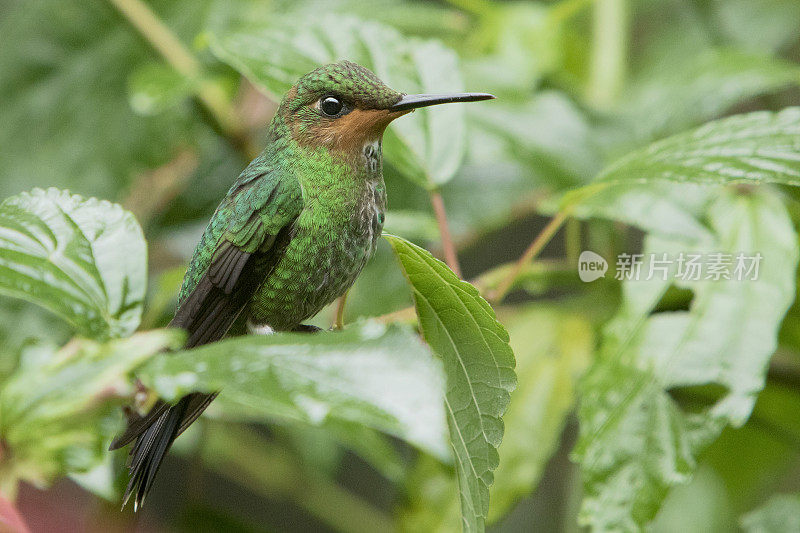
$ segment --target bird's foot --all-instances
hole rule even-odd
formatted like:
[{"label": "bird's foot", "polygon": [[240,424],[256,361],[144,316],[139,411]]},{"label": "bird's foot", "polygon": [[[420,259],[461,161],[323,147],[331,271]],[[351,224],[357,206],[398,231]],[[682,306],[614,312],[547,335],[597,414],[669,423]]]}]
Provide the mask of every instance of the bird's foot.
[{"label": "bird's foot", "polygon": [[[247,327],[248,333],[254,335],[270,335],[276,332],[269,324],[257,324],[247,321]],[[316,326],[305,324],[301,324],[290,330],[295,332],[310,333],[316,333],[322,331],[322,329]]]},{"label": "bird's foot", "polygon": [[322,328],[312,325],[305,324],[301,324],[295,327],[294,331],[298,332],[311,333],[316,333],[322,331]]}]

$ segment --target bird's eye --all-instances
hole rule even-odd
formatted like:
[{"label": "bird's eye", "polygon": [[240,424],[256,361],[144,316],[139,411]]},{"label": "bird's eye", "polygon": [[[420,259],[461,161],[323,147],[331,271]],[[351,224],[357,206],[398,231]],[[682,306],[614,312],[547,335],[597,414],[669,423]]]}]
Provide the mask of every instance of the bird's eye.
[{"label": "bird's eye", "polygon": [[326,96],[321,99],[319,105],[320,109],[325,115],[333,117],[339,115],[343,109],[344,105],[341,100],[336,97],[332,96]]}]

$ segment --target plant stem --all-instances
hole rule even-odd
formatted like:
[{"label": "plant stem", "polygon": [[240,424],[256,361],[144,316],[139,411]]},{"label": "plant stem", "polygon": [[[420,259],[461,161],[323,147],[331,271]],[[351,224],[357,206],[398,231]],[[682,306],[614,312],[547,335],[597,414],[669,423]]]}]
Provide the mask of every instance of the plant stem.
[{"label": "plant stem", "polygon": [[560,227],[564,224],[568,217],[568,211],[561,211],[555,215],[529,246],[517,262],[510,274],[500,284],[495,292],[491,295],[490,299],[496,304],[500,304],[526,265],[536,258],[543,248],[553,237]]},{"label": "plant stem", "polygon": [[459,278],[463,277],[461,271],[454,242],[448,226],[446,211],[442,196],[438,190],[432,190],[429,194],[431,203],[434,211],[440,234],[442,248],[446,263]]},{"label": "plant stem", "polygon": [[405,322],[413,322],[416,318],[415,306],[409,306],[396,311],[375,317],[376,320],[386,323]]},{"label": "plant stem", "polygon": [[143,173],[136,177],[127,196],[121,204],[133,213],[142,226],[146,226],[153,216],[160,213],[177,196],[184,191],[192,174],[198,166],[198,157],[191,149],[182,149],[171,161],[153,170]]},{"label": "plant stem", "polygon": [[255,157],[258,152],[247,137],[241,122],[235,109],[219,85],[204,79],[202,65],[198,59],[189,51],[171,30],[142,0],[109,0],[116,8],[152,47],[180,74],[192,82],[196,97],[209,113],[223,134],[241,151],[249,158]]},{"label": "plant stem", "polygon": [[335,323],[335,329],[341,330],[344,326],[344,318],[346,306],[347,298],[349,293],[349,289],[338,299],[337,303]]},{"label": "plant stem", "polygon": [[606,109],[613,105],[625,81],[627,65],[629,11],[628,0],[595,0],[593,15],[593,42],[591,55],[590,78],[587,97],[597,108]]},{"label": "plant stem", "polygon": [[566,243],[566,260],[569,265],[577,265],[582,246],[581,225],[581,220],[574,218],[570,218],[566,223],[565,229],[566,233],[565,239]]}]

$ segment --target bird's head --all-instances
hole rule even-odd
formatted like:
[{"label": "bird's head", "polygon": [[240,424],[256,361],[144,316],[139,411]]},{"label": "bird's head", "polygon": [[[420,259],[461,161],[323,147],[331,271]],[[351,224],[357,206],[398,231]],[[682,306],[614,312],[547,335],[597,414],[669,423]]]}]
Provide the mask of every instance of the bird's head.
[{"label": "bird's head", "polygon": [[386,85],[371,71],[357,64],[345,60],[317,68],[299,79],[282,100],[277,115],[288,128],[291,135],[302,146],[324,146],[331,150],[349,152],[360,150],[365,145],[379,140],[391,121],[418,108],[442,103],[475,101],[495,98],[491,95],[483,93],[426,94],[408,95],[395,91]]}]

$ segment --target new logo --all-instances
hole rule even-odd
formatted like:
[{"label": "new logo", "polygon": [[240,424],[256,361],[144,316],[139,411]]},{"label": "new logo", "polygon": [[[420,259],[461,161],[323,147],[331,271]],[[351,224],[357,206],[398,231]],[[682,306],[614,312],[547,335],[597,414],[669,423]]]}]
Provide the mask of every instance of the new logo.
[{"label": "new logo", "polygon": [[603,257],[594,252],[586,250],[581,253],[578,260],[578,273],[582,282],[591,282],[605,276],[605,274],[608,269],[608,263]]}]

